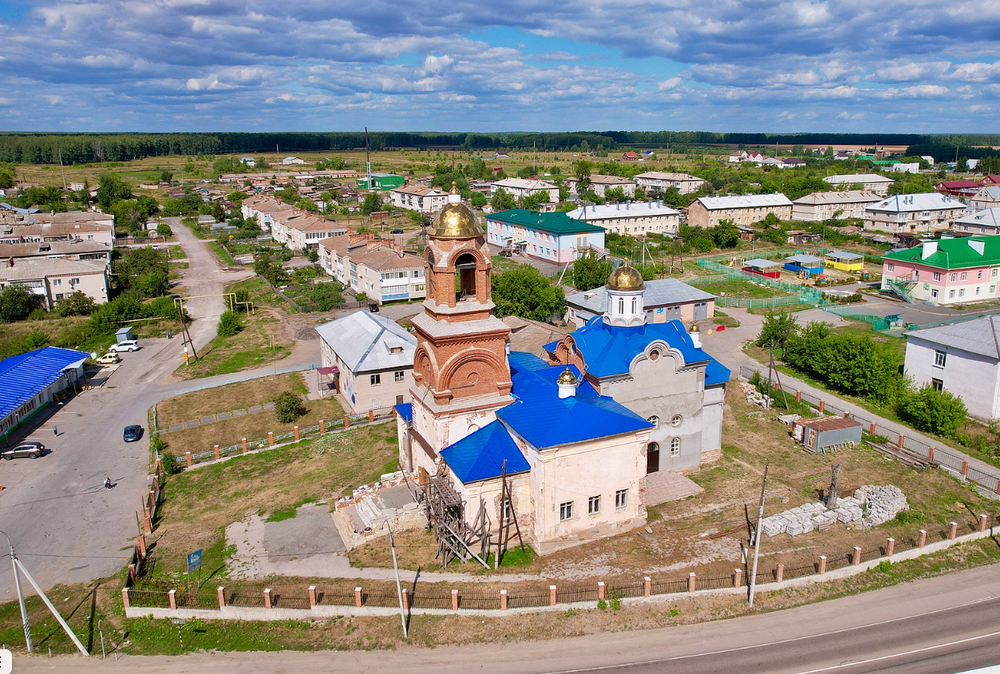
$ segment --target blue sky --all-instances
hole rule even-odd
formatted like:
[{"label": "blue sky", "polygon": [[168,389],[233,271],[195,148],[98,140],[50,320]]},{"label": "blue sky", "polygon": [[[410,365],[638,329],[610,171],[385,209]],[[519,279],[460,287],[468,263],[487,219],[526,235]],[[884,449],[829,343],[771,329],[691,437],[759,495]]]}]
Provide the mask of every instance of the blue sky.
[{"label": "blue sky", "polygon": [[564,3],[523,0],[488,3],[469,0],[349,3],[339,0],[0,0],[0,130],[104,131],[267,130],[469,130],[473,131],[646,129],[738,131],[932,132],[996,132],[1000,101],[1000,2],[919,0],[574,0]]}]

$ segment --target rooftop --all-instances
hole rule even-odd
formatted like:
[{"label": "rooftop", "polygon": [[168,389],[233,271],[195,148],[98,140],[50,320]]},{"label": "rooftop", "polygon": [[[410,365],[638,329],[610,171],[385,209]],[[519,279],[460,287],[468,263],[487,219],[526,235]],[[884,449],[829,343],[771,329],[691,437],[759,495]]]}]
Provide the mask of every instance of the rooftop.
[{"label": "rooftop", "polygon": [[957,269],[1000,264],[1000,236],[974,236],[970,237],[935,240],[907,249],[890,252],[884,256],[884,260],[893,261],[910,262],[942,269]]},{"label": "rooftop", "polygon": [[831,184],[856,183],[891,183],[895,181],[891,178],[875,174],[842,174],[838,175],[834,175],[823,178],[823,180]]},{"label": "rooftop", "polygon": [[917,330],[905,334],[907,340],[914,338],[927,341],[937,345],[946,346],[1000,361],[1000,323],[996,316],[986,316],[970,320],[934,327]]},{"label": "rooftop", "polygon": [[394,369],[412,368],[416,338],[403,328],[391,320],[369,312],[361,310],[329,322],[315,328],[320,336],[353,373]]},{"label": "rooftop", "polygon": [[79,366],[90,355],[84,352],[49,346],[0,360],[0,421],[60,378],[65,370]]},{"label": "rooftop", "polygon": [[742,195],[707,197],[700,197],[697,201],[703,205],[707,210],[765,207],[791,206],[792,202],[783,194],[779,193],[771,193],[773,194]]},{"label": "rooftop", "polygon": [[885,197],[874,192],[863,190],[853,190],[849,191],[838,191],[816,192],[796,199],[793,203],[805,205],[864,203],[873,203],[884,199]]},{"label": "rooftop", "polygon": [[546,189],[544,190],[558,189],[557,185],[538,179],[506,178],[493,183],[493,185],[501,188],[506,187],[521,189]]},{"label": "rooftop", "polygon": [[703,179],[697,177],[689,174],[683,173],[651,171],[649,171],[635,176],[635,178],[639,179],[679,181],[703,181]]},{"label": "rooftop", "polygon": [[568,217],[584,221],[604,220],[624,218],[679,215],[679,211],[669,206],[654,202],[627,202],[623,204],[615,204],[597,205],[574,209],[566,214]]},{"label": "rooftop", "polygon": [[850,261],[864,259],[863,255],[856,253],[844,251],[833,251],[825,254],[826,258],[839,261]]},{"label": "rooftop", "polygon": [[976,211],[972,211],[954,221],[953,225],[974,225],[984,227],[1000,228],[1000,206]]},{"label": "rooftop", "polygon": [[[675,304],[713,300],[716,296],[675,279],[656,279],[645,282],[645,290],[643,296],[643,303],[646,308],[658,307]],[[608,298],[608,290],[604,285],[590,290],[571,294],[565,299],[568,305],[583,308],[596,314],[602,314],[607,310]]]},{"label": "rooftop", "polygon": [[522,209],[511,209],[499,213],[488,215],[488,221],[499,221],[562,235],[589,232],[604,232],[603,228],[570,217],[565,213],[560,211],[544,213]]},{"label": "rooftop", "polygon": [[784,258],[786,262],[791,262],[800,265],[813,265],[822,262],[822,258],[807,254],[798,254]]},{"label": "rooftop", "polygon": [[753,258],[755,259],[748,260],[743,263],[743,267],[751,267],[759,269],[779,266],[783,263],[760,258]]},{"label": "rooftop", "polygon": [[934,193],[923,193],[899,195],[892,196],[866,207],[866,211],[892,213],[934,210],[966,209],[965,204],[947,194]]},{"label": "rooftop", "polygon": [[60,257],[24,257],[13,260],[13,265],[8,261],[0,262],[0,280],[7,281],[19,281],[39,279],[49,276],[59,276],[75,274],[104,274],[109,266],[107,261],[74,260]]}]

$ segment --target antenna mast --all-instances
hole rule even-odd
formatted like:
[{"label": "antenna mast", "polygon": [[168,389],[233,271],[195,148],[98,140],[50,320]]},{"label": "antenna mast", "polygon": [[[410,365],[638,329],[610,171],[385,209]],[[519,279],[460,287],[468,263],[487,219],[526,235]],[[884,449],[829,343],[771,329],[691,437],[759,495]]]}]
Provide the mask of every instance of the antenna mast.
[{"label": "antenna mast", "polygon": [[365,141],[366,163],[366,167],[367,187],[370,192],[372,189],[372,178],[370,156],[370,147],[368,130],[365,126]]}]

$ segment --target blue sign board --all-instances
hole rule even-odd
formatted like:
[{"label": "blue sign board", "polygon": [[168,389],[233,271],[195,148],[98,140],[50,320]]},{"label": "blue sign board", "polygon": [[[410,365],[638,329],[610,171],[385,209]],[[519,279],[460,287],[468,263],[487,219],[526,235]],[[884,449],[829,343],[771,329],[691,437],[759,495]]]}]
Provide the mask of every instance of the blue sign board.
[{"label": "blue sign board", "polygon": [[188,573],[201,569],[202,552],[202,548],[188,554],[187,558],[188,564]]}]

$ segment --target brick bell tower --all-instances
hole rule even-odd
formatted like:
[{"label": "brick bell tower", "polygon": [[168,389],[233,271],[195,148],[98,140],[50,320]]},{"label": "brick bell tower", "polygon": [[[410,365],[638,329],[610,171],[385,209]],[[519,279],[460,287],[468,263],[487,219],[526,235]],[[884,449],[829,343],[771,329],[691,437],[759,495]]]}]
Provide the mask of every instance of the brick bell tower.
[{"label": "brick bell tower", "polygon": [[417,344],[414,355],[412,398],[413,410],[409,457],[401,457],[411,470],[422,468],[433,474],[439,451],[495,420],[495,410],[510,403],[512,383],[506,352],[509,327],[493,315],[494,304],[491,298],[491,258],[483,229],[472,210],[462,202],[457,187],[453,182],[448,204],[439,211],[429,234],[425,257],[426,296],[423,313],[412,318]]}]

